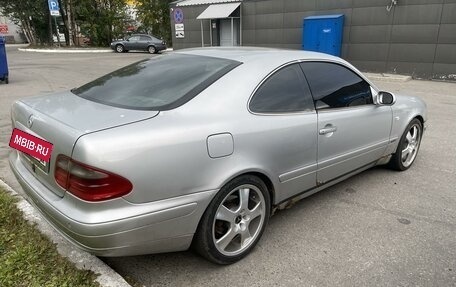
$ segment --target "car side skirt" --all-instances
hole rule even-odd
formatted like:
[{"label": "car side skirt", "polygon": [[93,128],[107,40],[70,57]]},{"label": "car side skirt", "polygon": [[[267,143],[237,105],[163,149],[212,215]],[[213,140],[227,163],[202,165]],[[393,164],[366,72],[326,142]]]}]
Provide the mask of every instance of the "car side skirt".
[{"label": "car side skirt", "polygon": [[289,208],[299,201],[320,191],[338,183],[377,165],[378,161],[377,160],[355,170],[338,177],[324,184],[308,190],[302,192],[289,198],[282,201],[273,207],[273,210],[272,215],[275,211]]}]

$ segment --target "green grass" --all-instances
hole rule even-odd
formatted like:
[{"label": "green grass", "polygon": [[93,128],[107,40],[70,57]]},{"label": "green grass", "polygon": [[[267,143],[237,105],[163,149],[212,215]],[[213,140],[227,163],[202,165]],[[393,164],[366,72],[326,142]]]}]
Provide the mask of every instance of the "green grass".
[{"label": "green grass", "polygon": [[12,196],[0,188],[0,286],[4,287],[33,286],[57,286],[61,287],[70,286],[100,286],[95,280],[96,276],[92,271],[79,270],[71,262],[59,255],[54,244],[23,218],[23,214],[16,206],[17,199]]}]

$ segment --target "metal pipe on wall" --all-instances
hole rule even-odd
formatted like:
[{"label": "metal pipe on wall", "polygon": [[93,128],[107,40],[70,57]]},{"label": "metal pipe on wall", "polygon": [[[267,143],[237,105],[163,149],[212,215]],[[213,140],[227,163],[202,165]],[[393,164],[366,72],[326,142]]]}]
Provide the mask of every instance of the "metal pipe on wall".
[{"label": "metal pipe on wall", "polygon": [[201,28],[201,35],[202,47],[204,47],[204,37],[203,24],[203,20],[200,20]]},{"label": "metal pipe on wall", "polygon": [[231,38],[232,46],[234,46],[234,18],[231,18]]},{"label": "metal pipe on wall", "polygon": [[212,27],[212,19],[209,19],[209,29],[210,43],[211,48],[213,46],[213,42]]},{"label": "metal pipe on wall", "polygon": [[241,3],[239,10],[240,8],[239,27],[240,25],[239,30],[239,34],[240,32],[239,37],[240,41],[239,45],[242,46],[242,17],[243,19],[242,14],[242,5]]}]

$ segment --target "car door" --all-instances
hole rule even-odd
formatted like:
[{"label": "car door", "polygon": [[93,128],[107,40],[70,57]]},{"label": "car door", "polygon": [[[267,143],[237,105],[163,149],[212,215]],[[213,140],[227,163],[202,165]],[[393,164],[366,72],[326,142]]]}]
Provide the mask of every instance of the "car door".
[{"label": "car door", "polygon": [[149,45],[152,41],[151,37],[147,36],[140,36],[140,40],[138,44],[138,49],[143,50],[147,50],[147,49]]},{"label": "car door", "polygon": [[126,50],[137,50],[138,48],[138,42],[140,39],[140,37],[138,36],[133,36],[129,38],[128,41],[125,42],[125,46]]},{"label": "car door", "polygon": [[392,121],[392,111],[390,106],[374,105],[371,85],[349,68],[340,64],[328,62],[304,62],[300,64],[310,85],[318,117],[318,150],[317,159],[318,165],[317,184],[323,184],[331,180],[342,176],[376,161],[382,156],[389,141]]},{"label": "car door", "polygon": [[249,104],[249,111],[254,114],[253,124],[259,132],[247,134],[250,138],[243,141],[248,145],[253,145],[248,149],[251,157],[256,153],[266,167],[272,169],[272,173],[276,175],[280,186],[280,191],[276,195],[275,201],[279,202],[296,194],[312,188],[316,185],[316,173],[317,167],[316,160],[317,136],[315,132],[317,128],[317,115],[313,105],[311,94],[303,73],[297,62],[281,68],[270,75],[255,92]]}]

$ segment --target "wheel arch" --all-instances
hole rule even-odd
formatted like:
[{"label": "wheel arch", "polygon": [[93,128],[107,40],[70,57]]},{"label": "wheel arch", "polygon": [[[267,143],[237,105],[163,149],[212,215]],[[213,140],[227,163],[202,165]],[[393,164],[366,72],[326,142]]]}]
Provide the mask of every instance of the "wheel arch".
[{"label": "wheel arch", "polygon": [[419,115],[417,115],[413,118],[412,119],[412,120],[416,118],[417,119],[421,122],[423,129],[424,127],[424,120],[423,116]]},{"label": "wheel arch", "polygon": [[[404,171],[410,168],[415,160],[418,153],[419,146],[423,135],[424,129],[424,118],[420,115],[415,115],[410,117],[406,124],[406,125],[400,137],[399,137],[395,146],[395,151],[389,161],[388,166],[392,169],[399,171]],[[417,122],[421,125],[421,129],[420,133],[421,133],[416,151],[413,151],[415,154],[409,163],[405,165],[404,164],[402,157],[402,144],[405,138],[405,134],[408,132],[409,128],[413,122]]]},{"label": "wheel arch", "polygon": [[399,139],[406,130],[409,124],[415,119],[419,120],[421,124],[423,129],[424,129],[424,117],[422,115],[418,114],[413,114],[415,115],[410,116],[410,118],[406,121],[401,129],[401,133],[399,135]]},{"label": "wheel arch", "polygon": [[265,184],[267,188],[267,190],[270,196],[270,198],[271,208],[274,204],[275,200],[275,189],[274,185],[270,179],[266,174],[258,172],[249,172],[242,175],[250,175],[255,176],[261,179]]},{"label": "wheel arch", "polygon": [[270,197],[271,209],[274,205],[275,203],[276,193],[276,187],[274,183],[271,179],[271,176],[266,172],[262,170],[258,169],[248,169],[250,170],[246,170],[240,171],[227,178],[220,186],[219,188],[221,188],[229,182],[235,179],[236,178],[247,175],[255,176],[262,180],[265,184]]}]

